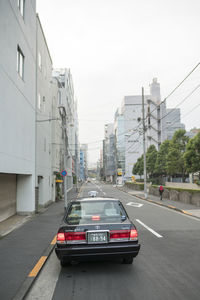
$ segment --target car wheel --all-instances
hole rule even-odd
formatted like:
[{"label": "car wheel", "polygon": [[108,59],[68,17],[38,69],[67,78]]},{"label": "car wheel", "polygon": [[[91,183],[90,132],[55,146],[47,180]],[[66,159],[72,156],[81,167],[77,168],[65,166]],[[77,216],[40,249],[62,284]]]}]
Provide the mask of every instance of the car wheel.
[{"label": "car wheel", "polygon": [[133,262],[133,257],[127,257],[123,259],[123,263],[126,264],[132,264]]},{"label": "car wheel", "polygon": [[65,267],[70,264],[70,262],[65,260],[60,260],[60,263],[61,267]]}]

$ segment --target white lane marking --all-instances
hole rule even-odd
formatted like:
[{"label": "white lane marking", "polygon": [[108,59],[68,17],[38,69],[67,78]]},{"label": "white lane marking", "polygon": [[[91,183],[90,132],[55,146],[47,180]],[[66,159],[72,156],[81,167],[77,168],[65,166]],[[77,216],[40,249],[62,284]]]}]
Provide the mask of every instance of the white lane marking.
[{"label": "white lane marking", "polygon": [[145,204],[136,203],[134,202],[130,202],[125,205],[136,207],[141,207]]},{"label": "white lane marking", "polygon": [[151,232],[156,236],[159,238],[163,237],[163,236],[159,234],[155,231],[146,225],[138,219],[135,220],[142,225],[144,227]]}]

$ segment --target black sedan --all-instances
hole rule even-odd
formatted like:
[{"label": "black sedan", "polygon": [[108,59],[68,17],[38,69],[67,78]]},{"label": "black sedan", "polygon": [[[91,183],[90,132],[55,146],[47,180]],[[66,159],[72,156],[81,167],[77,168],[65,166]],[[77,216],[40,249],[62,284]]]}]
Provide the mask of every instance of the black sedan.
[{"label": "black sedan", "polygon": [[137,230],[133,223],[129,220],[128,216],[122,204],[119,200],[110,198],[85,198],[72,201],[69,204],[62,222],[57,234],[57,241],[55,251],[62,267],[73,261],[78,261],[95,259],[99,258],[103,259],[118,258],[122,258],[124,263],[129,264],[133,263],[133,258],[137,256],[140,249],[140,245],[138,242],[138,235]]}]

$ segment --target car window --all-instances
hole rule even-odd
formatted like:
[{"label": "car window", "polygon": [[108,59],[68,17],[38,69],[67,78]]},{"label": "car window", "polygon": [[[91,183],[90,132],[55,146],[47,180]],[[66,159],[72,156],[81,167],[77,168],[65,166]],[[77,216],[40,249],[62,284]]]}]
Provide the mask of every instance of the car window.
[{"label": "car window", "polygon": [[109,223],[117,223],[122,222],[127,218],[123,218],[127,216],[124,210],[119,203],[120,202],[114,201],[108,201],[104,200],[102,201],[91,201],[75,202],[71,204],[66,215],[65,220],[68,224],[74,225],[83,224]]}]

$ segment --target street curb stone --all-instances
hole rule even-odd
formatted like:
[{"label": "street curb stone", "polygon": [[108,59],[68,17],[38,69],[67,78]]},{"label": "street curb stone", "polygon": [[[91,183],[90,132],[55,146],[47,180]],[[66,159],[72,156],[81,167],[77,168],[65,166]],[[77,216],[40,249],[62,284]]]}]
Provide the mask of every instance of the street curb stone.
[{"label": "street curb stone", "polygon": [[33,284],[43,268],[49,257],[53,250],[55,246],[54,244],[50,244],[46,249],[44,252],[42,256],[46,256],[47,257],[44,263],[40,269],[35,277],[27,277],[24,281],[17,293],[13,299],[14,300],[24,300],[31,288]]}]

